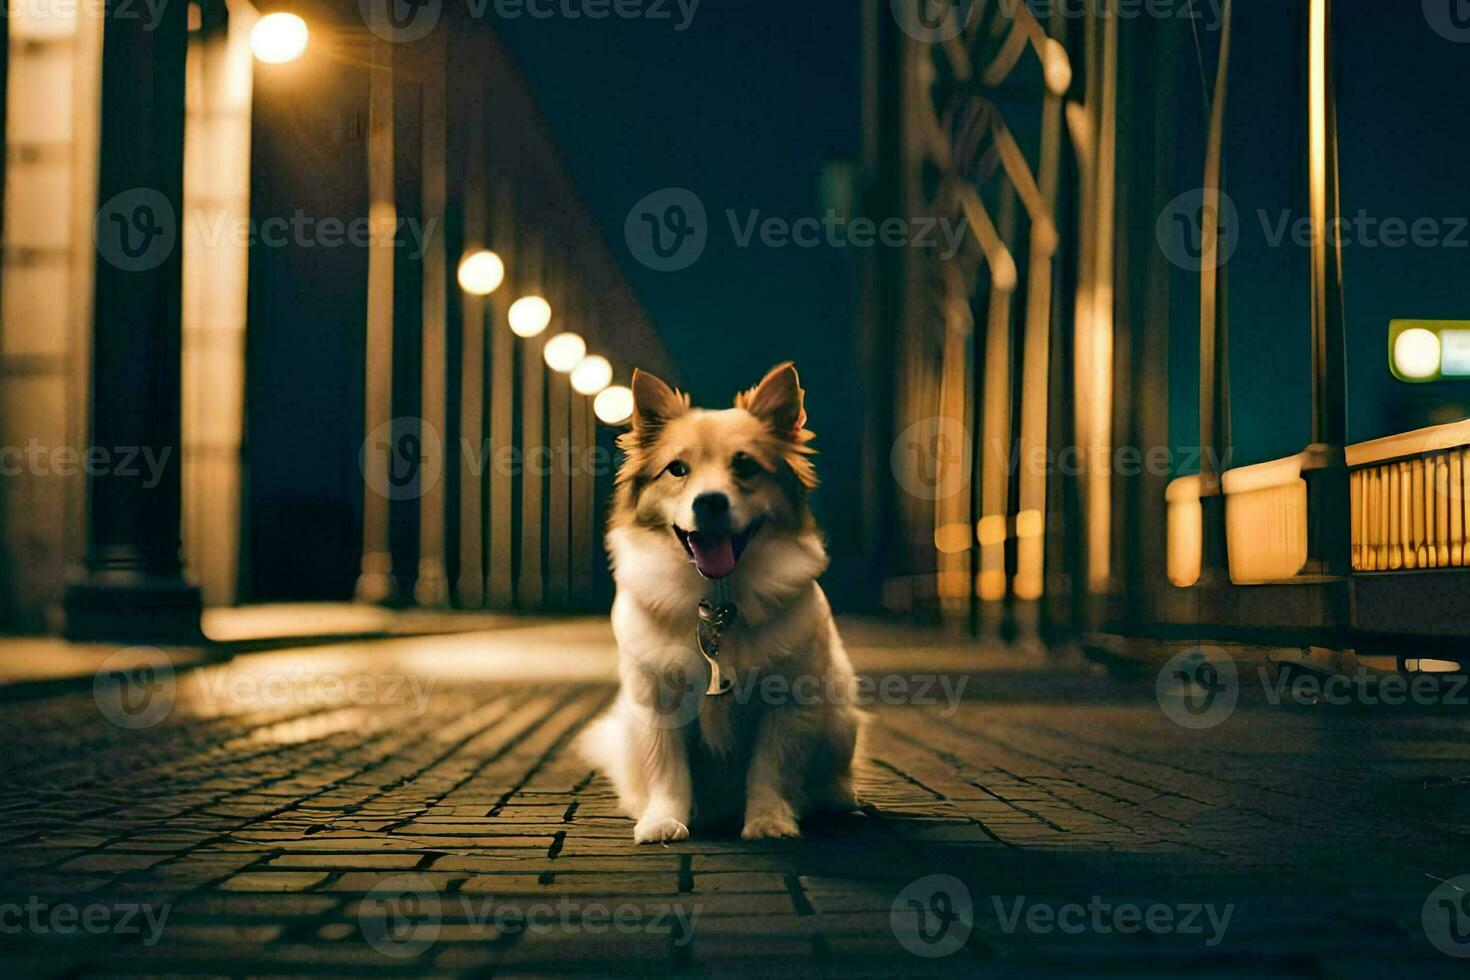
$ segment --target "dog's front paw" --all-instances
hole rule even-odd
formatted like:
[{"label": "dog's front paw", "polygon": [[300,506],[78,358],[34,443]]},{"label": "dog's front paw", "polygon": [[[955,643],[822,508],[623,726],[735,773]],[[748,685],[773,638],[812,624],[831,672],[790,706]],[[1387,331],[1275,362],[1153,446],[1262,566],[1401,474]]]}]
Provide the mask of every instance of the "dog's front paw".
[{"label": "dog's front paw", "polygon": [[741,834],[742,839],[749,840],[780,838],[800,838],[800,829],[794,818],[789,815],[780,813],[750,815],[747,819]]},{"label": "dog's front paw", "polygon": [[634,829],[635,842],[641,844],[685,840],[689,837],[688,827],[683,823],[673,818],[648,816],[639,820]]}]

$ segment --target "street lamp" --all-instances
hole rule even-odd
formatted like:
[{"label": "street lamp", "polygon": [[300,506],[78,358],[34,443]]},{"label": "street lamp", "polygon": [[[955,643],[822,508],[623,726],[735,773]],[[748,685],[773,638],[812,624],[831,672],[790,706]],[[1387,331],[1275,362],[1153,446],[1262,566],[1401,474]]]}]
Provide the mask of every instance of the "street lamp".
[{"label": "street lamp", "polygon": [[480,249],[465,254],[458,267],[457,274],[458,283],[463,291],[478,296],[485,296],[495,291],[503,282],[505,271],[503,261],[495,252],[485,249]]},{"label": "street lamp", "polygon": [[593,404],[594,412],[599,420],[608,425],[620,425],[626,423],[632,417],[634,406],[633,394],[630,388],[620,385],[615,385],[606,388],[597,395]]},{"label": "street lamp", "polygon": [[274,64],[289,62],[301,56],[307,46],[309,33],[306,23],[297,15],[278,11],[262,17],[250,31],[250,47],[255,58],[263,63]]},{"label": "street lamp", "polygon": [[595,354],[586,356],[572,371],[570,380],[572,388],[577,392],[584,395],[596,395],[610,384],[613,372],[611,363],[604,357]]},{"label": "street lamp", "polygon": [[510,328],[516,336],[524,338],[535,337],[544,331],[549,324],[552,313],[549,303],[541,296],[531,295],[516,300],[511,306],[508,312]]},{"label": "street lamp", "polygon": [[560,373],[570,373],[583,359],[586,353],[586,344],[581,336],[573,332],[564,332],[554,336],[546,342],[543,352],[544,360],[548,367]]}]

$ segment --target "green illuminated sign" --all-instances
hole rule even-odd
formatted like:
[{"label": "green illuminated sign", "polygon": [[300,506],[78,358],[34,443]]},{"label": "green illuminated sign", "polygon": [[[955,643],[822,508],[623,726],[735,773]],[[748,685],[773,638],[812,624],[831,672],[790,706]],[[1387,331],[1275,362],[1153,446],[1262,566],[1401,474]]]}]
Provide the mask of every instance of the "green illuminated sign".
[{"label": "green illuminated sign", "polygon": [[1460,378],[1470,378],[1470,321],[1426,320],[1392,320],[1389,331],[1389,367],[1398,380],[1414,383]]}]

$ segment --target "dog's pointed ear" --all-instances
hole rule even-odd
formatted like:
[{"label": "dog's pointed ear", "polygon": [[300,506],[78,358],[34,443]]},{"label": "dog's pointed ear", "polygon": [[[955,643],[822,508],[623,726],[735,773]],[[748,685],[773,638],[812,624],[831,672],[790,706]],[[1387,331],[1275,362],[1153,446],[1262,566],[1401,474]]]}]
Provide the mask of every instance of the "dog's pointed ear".
[{"label": "dog's pointed ear", "polygon": [[805,426],[804,394],[793,362],[785,362],[771,369],[755,387],[737,396],[736,406],[745,409],[764,421],[782,437],[795,438]]},{"label": "dog's pointed ear", "polygon": [[653,434],[667,421],[683,413],[688,407],[688,401],[657,376],[639,369],[634,369],[631,386],[634,402],[632,420],[634,432],[641,436]]}]

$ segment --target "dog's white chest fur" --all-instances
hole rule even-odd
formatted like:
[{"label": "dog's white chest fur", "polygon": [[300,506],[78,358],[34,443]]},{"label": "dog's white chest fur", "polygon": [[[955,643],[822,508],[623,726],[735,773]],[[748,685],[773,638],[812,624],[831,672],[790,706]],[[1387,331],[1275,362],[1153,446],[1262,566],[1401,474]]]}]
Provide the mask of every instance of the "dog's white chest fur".
[{"label": "dog's white chest fur", "polygon": [[619,587],[611,619],[619,647],[622,682],[618,703],[582,739],[583,752],[614,781],[624,810],[638,821],[639,840],[677,839],[691,823],[740,825],[745,837],[796,836],[799,818],[814,811],[852,808],[851,767],[859,720],[852,698],[853,674],[817,577],[827,561],[816,535],[753,542],[729,585],[729,598],[739,610],[735,621],[721,636],[718,660],[734,684],[724,695],[705,695],[706,669],[696,641],[697,606],[710,587],[684,559],[644,533],[615,531],[609,533]]}]

